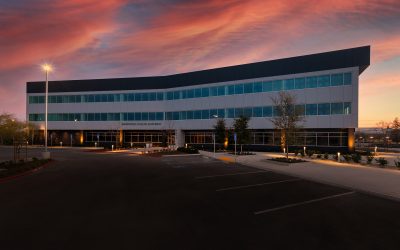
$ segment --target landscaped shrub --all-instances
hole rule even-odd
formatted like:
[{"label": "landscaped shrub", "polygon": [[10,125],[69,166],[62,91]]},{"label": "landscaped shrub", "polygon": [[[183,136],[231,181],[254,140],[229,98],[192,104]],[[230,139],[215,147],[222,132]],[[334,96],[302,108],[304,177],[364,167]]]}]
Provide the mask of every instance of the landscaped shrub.
[{"label": "landscaped shrub", "polygon": [[346,154],[344,155],[343,156],[343,157],[346,162],[350,162],[352,158],[351,155]]},{"label": "landscaped shrub", "polygon": [[321,154],[317,154],[317,158],[320,159],[322,158],[322,155]]},{"label": "landscaped shrub", "polygon": [[306,152],[308,157],[311,158],[314,154],[314,150],[307,150]]},{"label": "landscaped shrub", "polygon": [[373,155],[369,155],[368,157],[367,155],[367,164],[371,164],[374,158],[374,156]]},{"label": "landscaped shrub", "polygon": [[324,154],[324,159],[329,159],[329,154],[327,153]]},{"label": "landscaped shrub", "polygon": [[305,155],[303,150],[300,150],[300,153],[303,158]]},{"label": "landscaped shrub", "polygon": [[354,153],[356,154],[352,154],[352,157],[351,155],[353,162],[358,163],[360,162],[362,157],[361,156],[359,153]]},{"label": "landscaped shrub", "polygon": [[394,160],[395,167],[399,169],[400,171],[400,159],[398,156],[397,160]]},{"label": "landscaped shrub", "polygon": [[177,151],[190,154],[196,154],[198,153],[198,149],[189,147],[188,148],[184,147],[179,147],[178,146]]},{"label": "landscaped shrub", "polygon": [[380,157],[377,159],[374,160],[379,164],[379,166],[383,168],[384,167],[388,164],[388,162],[385,158],[381,157]]}]

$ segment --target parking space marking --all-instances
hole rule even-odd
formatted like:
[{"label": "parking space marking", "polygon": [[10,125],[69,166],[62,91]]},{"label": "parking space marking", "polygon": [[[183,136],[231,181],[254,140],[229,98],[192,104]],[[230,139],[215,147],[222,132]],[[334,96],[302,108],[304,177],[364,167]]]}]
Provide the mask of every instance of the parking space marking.
[{"label": "parking space marking", "polygon": [[234,173],[228,174],[216,175],[208,176],[204,176],[196,177],[196,179],[202,179],[218,177],[230,176],[239,175],[251,174],[260,173],[266,173],[271,171],[266,171],[262,170],[264,171],[260,171],[244,172]]},{"label": "parking space marking", "polygon": [[225,188],[218,189],[216,190],[217,192],[233,190],[248,188],[261,186],[277,184],[282,183],[292,182],[302,180],[297,178],[295,179],[290,179],[279,181],[269,182],[254,184],[249,185],[237,186]]},{"label": "parking space marking", "polygon": [[264,210],[260,211],[254,212],[254,215],[258,215],[276,211],[288,208],[299,206],[303,205],[317,202],[326,200],[340,197],[350,195],[356,193],[355,191],[349,191],[351,192],[347,192],[335,195],[328,196],[316,199],[306,201],[302,202],[295,203],[287,205],[269,209]]}]

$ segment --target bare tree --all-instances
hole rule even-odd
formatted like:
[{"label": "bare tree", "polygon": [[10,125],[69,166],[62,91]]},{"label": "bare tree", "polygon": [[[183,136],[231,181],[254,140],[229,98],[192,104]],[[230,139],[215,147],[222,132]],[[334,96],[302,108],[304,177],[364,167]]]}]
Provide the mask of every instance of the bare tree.
[{"label": "bare tree", "polygon": [[399,143],[400,139],[400,122],[398,118],[396,117],[392,123],[392,127],[391,136],[393,141],[397,143]]},{"label": "bare tree", "polygon": [[387,148],[388,146],[388,144],[389,132],[391,128],[392,123],[390,122],[381,121],[376,124],[377,127],[380,131],[383,138],[382,139],[382,140]]},{"label": "bare tree", "polygon": [[301,123],[304,119],[304,107],[295,105],[296,101],[296,97],[288,92],[279,92],[278,96],[271,98],[274,105],[273,119],[271,117],[271,121],[276,129],[281,131],[281,147],[285,148],[286,154],[286,158],[288,159],[289,144],[293,143],[295,139],[295,132],[301,127]]}]

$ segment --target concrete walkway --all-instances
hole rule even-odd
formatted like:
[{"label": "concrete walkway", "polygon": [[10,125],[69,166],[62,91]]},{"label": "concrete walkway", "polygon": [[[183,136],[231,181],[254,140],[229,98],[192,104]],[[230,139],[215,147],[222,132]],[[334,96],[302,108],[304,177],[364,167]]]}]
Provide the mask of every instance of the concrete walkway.
[{"label": "concrete walkway", "polygon": [[[236,162],[245,165],[265,170],[268,170],[285,174],[322,183],[349,188],[360,192],[372,194],[398,201],[400,201],[400,171],[392,169],[380,169],[380,168],[364,166],[357,164],[340,163],[329,160],[318,160],[314,159],[304,163],[286,164],[267,160],[277,156],[282,156],[282,154],[276,153],[256,153],[256,155],[242,156],[235,156],[225,153],[217,153],[215,156],[216,159],[232,162]],[[201,154],[214,159],[214,152],[199,151]]]}]

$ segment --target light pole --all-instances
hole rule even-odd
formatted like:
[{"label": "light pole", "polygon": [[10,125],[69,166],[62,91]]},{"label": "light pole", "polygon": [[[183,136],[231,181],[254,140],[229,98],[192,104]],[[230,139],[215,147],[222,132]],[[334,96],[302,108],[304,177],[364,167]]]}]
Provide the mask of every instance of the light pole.
[{"label": "light pole", "polygon": [[[216,151],[216,135],[214,130],[213,137],[213,147],[214,157],[215,159]],[[218,115],[215,115],[214,113],[213,118],[218,118]]]},{"label": "light pole", "polygon": [[50,157],[50,152],[48,152],[47,142],[48,120],[48,75],[49,73],[52,69],[51,65],[47,64],[42,65],[42,68],[45,72],[45,76],[46,80],[45,85],[45,132],[44,130],[45,137],[45,150],[42,154],[42,157],[45,159],[49,159]]}]

